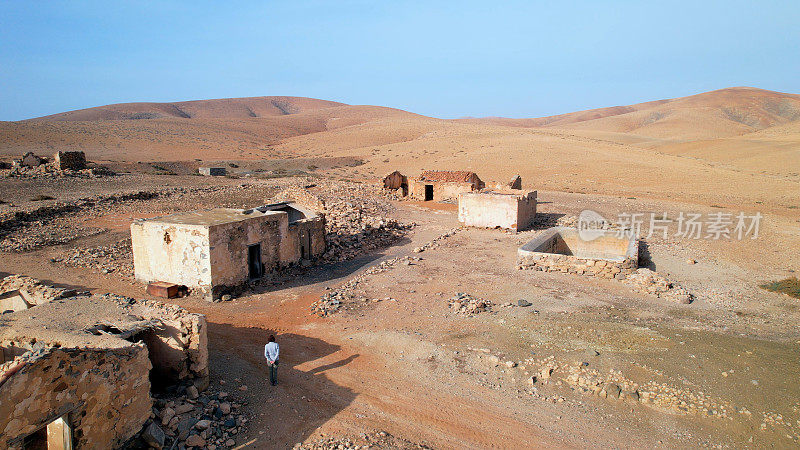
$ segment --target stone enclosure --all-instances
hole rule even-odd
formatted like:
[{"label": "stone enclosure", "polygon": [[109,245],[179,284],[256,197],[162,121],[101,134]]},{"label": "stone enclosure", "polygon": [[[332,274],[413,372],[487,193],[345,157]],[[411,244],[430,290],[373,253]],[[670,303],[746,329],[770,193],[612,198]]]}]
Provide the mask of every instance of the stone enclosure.
[{"label": "stone enclosure", "polygon": [[203,315],[189,313],[179,307],[150,301],[140,302],[129,298],[107,295],[103,296],[83,296],[53,301],[22,311],[2,315],[3,326],[0,332],[0,447],[16,449],[29,448],[120,448],[137,435],[152,413],[152,391],[178,384],[191,385],[202,391],[208,386],[208,362],[206,321]]},{"label": "stone enclosure", "polygon": [[179,284],[198,289],[210,300],[215,300],[244,284],[281,268],[317,258],[325,252],[325,221],[323,216],[289,201],[247,210],[219,209],[181,213],[145,220],[135,221],[131,226],[135,276],[137,280],[147,283],[157,281]]},{"label": "stone enclosure", "polygon": [[635,272],[638,266],[638,242],[633,236],[618,237],[618,233],[612,230],[598,231],[591,240],[584,240],[576,228],[562,227],[556,227],[545,230],[518,250],[518,265],[522,268],[530,268],[541,271],[571,273],[608,278],[625,279],[629,275]]}]

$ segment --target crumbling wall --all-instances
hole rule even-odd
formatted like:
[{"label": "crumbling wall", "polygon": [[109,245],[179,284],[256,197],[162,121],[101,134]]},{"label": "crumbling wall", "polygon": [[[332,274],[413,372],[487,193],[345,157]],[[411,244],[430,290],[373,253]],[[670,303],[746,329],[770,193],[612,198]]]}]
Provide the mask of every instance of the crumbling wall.
[{"label": "crumbling wall", "polygon": [[147,309],[148,318],[156,319],[163,325],[157,328],[147,330],[133,336],[128,340],[135,341],[141,339],[148,348],[148,356],[153,366],[152,381],[160,387],[189,382],[195,385],[202,391],[208,386],[208,375],[207,324],[205,315],[190,313],[179,307],[152,301],[142,302]]},{"label": "crumbling wall", "polygon": [[523,196],[519,199],[517,211],[517,230],[523,230],[533,226],[536,218],[537,206],[537,191],[532,191]]},{"label": "crumbling wall", "polygon": [[86,168],[86,158],[83,151],[58,151],[54,156],[53,160],[56,169],[61,170],[82,170]]},{"label": "crumbling wall", "polygon": [[145,221],[136,221],[131,224],[131,235],[135,278],[141,282],[162,281],[194,287],[210,286],[212,282],[211,262],[209,252],[209,232],[207,227],[202,225],[173,224]]},{"label": "crumbling wall", "polygon": [[473,183],[465,182],[440,182],[416,179],[409,180],[410,195],[412,199],[420,201],[425,201],[425,185],[433,185],[433,201],[440,202],[453,200],[458,198],[459,194],[463,193],[472,192],[478,189]]},{"label": "crumbling wall", "polygon": [[248,251],[249,245],[260,244],[261,248],[261,260],[265,274],[281,267],[281,244],[284,238],[288,236],[288,213],[278,211],[255,215],[252,219],[216,225],[209,228],[209,239],[211,266],[212,294],[213,299],[228,289],[241,285],[249,280]]},{"label": "crumbling wall", "polygon": [[303,247],[305,247],[306,259],[314,259],[323,255],[326,250],[326,233],[324,216],[315,218],[302,220],[291,223],[288,227],[288,236],[285,240],[285,244],[288,250],[282,263],[284,265],[298,263],[303,257]]},{"label": "crumbling wall", "polygon": [[44,285],[40,281],[33,278],[21,275],[10,275],[0,280],[0,314],[7,310],[16,311],[24,310],[34,306],[43,304],[56,299],[67,298],[76,295],[75,290]]},{"label": "crumbling wall", "polygon": [[131,345],[123,348],[103,349],[49,348],[29,353],[24,357],[0,366],[0,447],[13,449],[21,448],[22,439],[65,414],[73,430],[74,448],[117,448],[138,433],[151,414],[152,402],[148,377],[150,363],[145,345]]}]

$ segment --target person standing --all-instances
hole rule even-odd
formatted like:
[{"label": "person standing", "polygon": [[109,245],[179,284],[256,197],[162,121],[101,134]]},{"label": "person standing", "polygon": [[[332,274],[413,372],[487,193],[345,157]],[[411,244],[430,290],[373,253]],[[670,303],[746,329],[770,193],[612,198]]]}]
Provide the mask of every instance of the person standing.
[{"label": "person standing", "polygon": [[268,364],[269,376],[270,383],[274,386],[277,385],[277,368],[279,361],[279,346],[275,340],[275,335],[270,335],[268,339],[268,343],[265,345],[264,354]]}]

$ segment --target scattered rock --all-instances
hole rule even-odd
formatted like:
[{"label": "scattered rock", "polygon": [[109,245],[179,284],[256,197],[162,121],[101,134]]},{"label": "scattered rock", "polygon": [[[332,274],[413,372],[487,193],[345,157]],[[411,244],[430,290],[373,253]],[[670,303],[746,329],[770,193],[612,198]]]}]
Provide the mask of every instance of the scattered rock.
[{"label": "scattered rock", "polygon": [[142,439],[149,445],[154,448],[159,450],[163,448],[165,441],[166,437],[164,432],[154,421],[146,428],[142,435]]}]

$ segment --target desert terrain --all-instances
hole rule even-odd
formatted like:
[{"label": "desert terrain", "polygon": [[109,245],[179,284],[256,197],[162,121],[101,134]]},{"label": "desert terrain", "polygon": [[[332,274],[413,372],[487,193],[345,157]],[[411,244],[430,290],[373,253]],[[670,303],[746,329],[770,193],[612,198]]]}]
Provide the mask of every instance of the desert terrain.
[{"label": "desert terrain", "polygon": [[[45,156],[59,150],[81,150],[91,162],[116,172],[94,176],[10,176],[0,179],[0,277],[17,273],[76,290],[152,299],[133,275],[129,226],[134,219],[214,207],[252,208],[267,203],[286,192],[303,192],[328,200],[330,252],[313,265],[267,276],[227,302],[210,303],[195,294],[167,301],[207,316],[212,392],[226,392],[247,421],[234,432],[208,437],[214,448],[353,448],[708,447],[796,447],[800,441],[800,337],[800,299],[760,288],[763,283],[795,277],[800,265],[800,96],[749,88],[730,88],[689,97],[530,119],[495,118],[443,120],[385,107],[357,106],[312,99],[276,97],[110,105],[17,122],[0,122],[0,160],[9,161],[29,151]],[[692,293],[692,303],[677,303],[614,280],[518,269],[517,249],[550,226],[569,223],[587,208],[613,219],[624,213],[762,213],[758,239],[695,239],[655,234],[643,238],[641,263]],[[414,177],[424,169],[475,171],[484,181],[505,182],[519,173],[525,189],[539,191],[535,226],[519,232],[461,227],[455,204],[410,201],[378,187],[381,177],[395,169]],[[267,384],[262,346],[275,333],[282,349],[278,387]],[[451,305],[463,299],[477,299],[488,307],[467,315]],[[227,177],[197,177],[198,166],[226,166]]]}]

